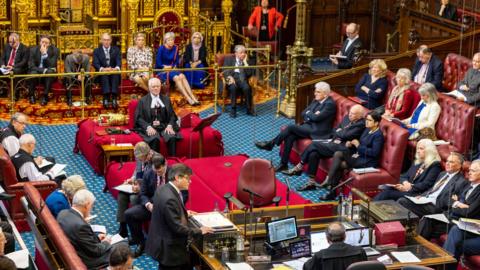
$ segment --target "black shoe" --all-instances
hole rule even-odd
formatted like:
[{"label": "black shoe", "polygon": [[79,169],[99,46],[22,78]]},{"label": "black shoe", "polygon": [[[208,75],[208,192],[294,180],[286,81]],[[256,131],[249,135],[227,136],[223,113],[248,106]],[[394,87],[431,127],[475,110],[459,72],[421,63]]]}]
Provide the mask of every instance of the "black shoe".
[{"label": "black shoe", "polygon": [[255,142],[255,146],[260,149],[270,151],[272,150],[274,146],[274,142],[272,141],[258,141],[260,142]]},{"label": "black shoe", "polygon": [[10,194],[3,192],[4,193],[0,193],[0,200],[11,200],[11,199],[16,197],[16,195],[14,194]]},{"label": "black shoe", "polygon": [[34,96],[30,96],[29,99],[30,104],[35,104],[36,102],[35,97]]},{"label": "black shoe", "polygon": [[282,171],[283,174],[290,176],[297,175],[295,176],[300,176],[302,173],[302,169],[298,169],[296,166],[294,167],[289,170]]},{"label": "black shoe", "polygon": [[319,196],[319,200],[325,201],[334,200],[336,197],[336,193],[333,191],[328,192],[326,195]]},{"label": "black shoe", "polygon": [[118,109],[119,105],[116,97],[113,97],[112,100],[112,108],[114,109]]},{"label": "black shoe", "polygon": [[274,168],[275,172],[280,172],[288,169],[288,165],[286,164],[284,164],[280,163],[279,165]]},{"label": "black shoe", "polygon": [[314,183],[310,182],[307,183],[301,187],[297,188],[297,191],[301,191],[316,190],[316,185]]},{"label": "black shoe", "polygon": [[139,244],[138,243],[137,247],[134,252],[134,257],[136,258],[140,257],[143,253],[145,248],[145,244],[143,243]]},{"label": "black shoe", "polygon": [[103,101],[103,105],[104,109],[109,109],[109,103],[108,99],[104,98]]},{"label": "black shoe", "polygon": [[232,118],[236,118],[237,114],[236,115],[236,110],[234,109],[233,108],[230,112],[230,117]]},{"label": "black shoe", "polygon": [[48,104],[48,98],[46,97],[42,97],[41,101],[41,105],[44,106]]}]

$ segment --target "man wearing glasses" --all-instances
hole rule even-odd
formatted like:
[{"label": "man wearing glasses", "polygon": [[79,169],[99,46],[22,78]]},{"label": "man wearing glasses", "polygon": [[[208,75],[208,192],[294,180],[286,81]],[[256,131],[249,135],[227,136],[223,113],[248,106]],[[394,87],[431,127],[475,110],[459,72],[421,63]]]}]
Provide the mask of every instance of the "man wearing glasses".
[{"label": "man wearing glasses", "polygon": [[19,139],[22,134],[23,134],[25,129],[27,125],[27,117],[24,113],[17,112],[12,116],[9,124],[7,127],[0,129],[0,142],[5,150],[6,150],[10,157],[14,155],[18,152],[20,148]]},{"label": "man wearing glasses", "polygon": [[153,199],[153,204],[152,217],[146,245],[146,253],[159,262],[159,269],[191,270],[188,249],[189,238],[213,232],[210,227],[193,228],[189,226],[188,221],[189,216],[195,213],[186,210],[181,193],[182,190],[188,190],[191,180],[192,170],[184,164],[179,163],[172,166],[168,174],[168,183],[158,188]]},{"label": "man wearing glasses", "polygon": [[359,37],[359,25],[354,23],[347,24],[346,31],[347,39],[343,43],[341,50],[335,55],[331,55],[330,58],[331,62],[336,65],[340,69],[347,69],[352,67],[354,63],[354,57],[356,52],[362,47],[362,43]]},{"label": "man wearing glasses", "polygon": [[[27,71],[29,54],[28,49],[25,45],[20,42],[20,36],[16,33],[11,33],[8,39],[8,43],[5,45],[3,53],[0,59],[0,63],[2,74],[5,75],[9,74],[12,72],[15,74],[25,74]],[[18,89],[15,92],[15,100],[18,101],[19,96]]]}]

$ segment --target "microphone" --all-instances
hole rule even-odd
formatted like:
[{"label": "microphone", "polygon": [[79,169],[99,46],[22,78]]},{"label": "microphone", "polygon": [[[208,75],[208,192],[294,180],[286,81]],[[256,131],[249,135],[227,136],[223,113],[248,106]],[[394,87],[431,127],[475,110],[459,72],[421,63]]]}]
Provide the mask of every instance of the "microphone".
[{"label": "microphone", "polygon": [[263,199],[263,197],[257,193],[253,191],[251,191],[251,190],[247,188],[245,188],[241,189],[245,192],[249,193],[250,194],[259,198]]},{"label": "microphone", "polygon": [[[245,210],[246,208],[245,204],[244,204],[235,197],[233,196],[231,192],[226,192],[224,196],[225,199],[230,202],[234,205],[239,209],[241,210]],[[228,206],[228,202],[226,207],[227,208]]]}]

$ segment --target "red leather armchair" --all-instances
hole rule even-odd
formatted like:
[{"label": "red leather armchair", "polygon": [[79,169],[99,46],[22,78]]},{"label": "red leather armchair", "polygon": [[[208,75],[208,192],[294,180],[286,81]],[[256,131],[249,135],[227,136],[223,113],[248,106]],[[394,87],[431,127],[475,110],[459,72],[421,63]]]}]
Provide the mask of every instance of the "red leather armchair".
[{"label": "red leather armchair", "polygon": [[25,212],[30,211],[36,217],[36,221],[29,218],[29,224],[34,232],[36,247],[36,252],[35,261],[40,270],[55,269],[70,269],[81,270],[88,269],[77,254],[75,249],[50,211],[46,206],[42,196],[37,188],[31,183],[27,183],[23,186],[23,190],[26,199]]},{"label": "red leather armchair", "polygon": [[455,90],[459,81],[463,79],[468,69],[472,66],[471,59],[465,57],[454,53],[449,53],[446,57],[444,61],[444,69],[443,86],[444,90],[449,91]]},{"label": "red leather armchair", "polygon": [[[23,212],[20,200],[24,193],[23,187],[27,182],[19,182],[17,181],[15,168],[9,156],[0,144],[0,179],[3,179],[3,182],[6,193],[13,194],[17,196],[8,202],[8,208],[10,216],[12,217],[17,226],[20,231],[25,231],[29,229],[26,225],[24,212]],[[56,189],[57,185],[54,181],[40,181],[36,182],[31,182],[31,185],[35,186],[38,190],[42,197],[42,198],[46,198],[52,191]]]},{"label": "red leather armchair", "polygon": [[270,161],[264,159],[254,158],[250,158],[244,162],[241,168],[237,184],[237,190],[236,194],[239,200],[244,204],[249,205],[249,193],[245,192],[244,189],[248,189],[258,194],[264,198],[261,198],[254,196],[254,206],[257,207],[264,206],[272,204],[272,201],[276,194],[276,182],[274,169]]}]

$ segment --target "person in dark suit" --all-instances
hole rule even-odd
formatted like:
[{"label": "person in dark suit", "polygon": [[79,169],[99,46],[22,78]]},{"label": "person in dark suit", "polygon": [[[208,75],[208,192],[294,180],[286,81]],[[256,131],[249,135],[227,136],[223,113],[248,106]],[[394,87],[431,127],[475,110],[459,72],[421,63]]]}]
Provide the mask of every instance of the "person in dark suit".
[{"label": "person in dark suit", "polygon": [[[184,55],[184,68],[201,68],[208,67],[207,58],[207,50],[203,42],[203,35],[199,32],[195,32],[192,36],[190,44],[186,47]],[[205,89],[205,77],[209,74],[204,70],[198,70],[194,71],[185,71],[184,74],[188,82],[192,87],[201,89]]]},{"label": "person in dark suit", "polygon": [[422,139],[417,144],[415,161],[406,173],[401,174],[399,184],[386,185],[384,188],[385,190],[378,194],[374,199],[375,201],[384,200],[397,200],[405,196],[414,196],[419,195],[431,188],[434,184],[441,170],[440,160],[441,160],[436,147],[431,139]]},{"label": "person in dark suit", "polygon": [[308,170],[307,174],[309,178],[307,184],[296,190],[300,191],[317,189],[315,179],[320,159],[331,158],[336,151],[347,150],[346,142],[349,141],[360,138],[365,128],[365,123],[364,119],[365,111],[363,106],[357,104],[351,107],[348,115],[345,116],[342,121],[333,131],[332,137],[324,141],[314,141],[307,147],[301,155],[301,162],[288,171],[281,172],[287,175],[301,175],[304,164],[308,164]]},{"label": "person in dark suit", "polygon": [[[17,75],[26,73],[28,68],[29,50],[25,45],[20,42],[20,36],[16,33],[11,33],[8,38],[8,43],[4,47],[3,53],[0,59],[0,67],[6,70],[2,73],[5,75],[10,74],[10,71]],[[19,97],[19,93],[17,89],[14,90],[15,101],[18,101]],[[14,82],[15,84],[18,80],[17,78]]]},{"label": "person in dark suit", "polygon": [[459,195],[465,188],[468,183],[464,178],[461,171],[464,160],[463,156],[457,152],[452,152],[447,159],[445,167],[445,171],[439,174],[433,186],[429,189],[416,197],[429,200],[431,203],[421,204],[416,204],[409,199],[405,197],[400,198],[398,201],[401,205],[408,209],[420,217],[427,215],[441,213],[448,210],[451,200],[451,195]]},{"label": "person in dark suit", "polygon": [[330,56],[330,61],[334,64],[340,69],[347,69],[353,67],[355,54],[359,51],[362,46],[362,42],[359,38],[359,25],[354,23],[347,24],[346,31],[347,39],[343,43],[341,50],[335,55],[339,57]]},{"label": "person in dark suit", "polygon": [[125,219],[131,234],[131,244],[138,244],[134,254],[137,257],[141,256],[145,247],[145,239],[142,228],[143,222],[150,220],[153,207],[153,197],[157,188],[166,183],[166,160],[161,154],[157,154],[152,159],[152,165],[150,169],[146,171],[142,179],[139,198],[140,202],[125,211]]},{"label": "person in dark suit", "polygon": [[362,247],[354,246],[344,243],[346,236],[346,232],[345,228],[340,222],[330,223],[326,231],[327,242],[331,245],[327,248],[316,252],[313,257],[303,264],[303,270],[346,270],[350,264],[362,261],[367,261],[367,255]]},{"label": "person in dark suit", "polygon": [[432,83],[438,91],[442,91],[442,86],[443,74],[444,70],[443,67],[443,63],[438,57],[434,55],[431,49],[427,47],[423,47],[417,52],[418,57],[416,60],[412,70],[412,80],[419,84],[423,84],[427,82]]},{"label": "person in dark suit", "polygon": [[[52,74],[57,72],[57,63],[59,52],[57,48],[51,44],[51,40],[49,36],[40,36],[40,45],[34,47],[30,49],[29,66],[29,74]],[[42,107],[48,103],[48,94],[50,90],[52,84],[56,78],[54,77],[45,77],[43,78],[30,78],[29,81],[30,82],[29,89],[30,103],[33,104],[35,103],[35,88],[38,84],[39,80],[44,82],[44,94],[41,100]]]},{"label": "person in dark suit", "polygon": [[[85,103],[91,104],[91,84],[90,75],[83,75],[85,76],[80,75],[65,75],[64,79],[66,87],[66,99],[68,106],[72,106],[72,88],[76,83],[79,87],[84,80],[85,94],[84,92],[85,99]],[[87,54],[83,54],[80,49],[72,53],[65,58],[64,65],[64,69],[65,73],[74,73],[81,72],[82,68],[85,72],[89,72],[90,70],[89,56]]]},{"label": "person in dark suit", "polygon": [[[384,137],[379,125],[382,118],[378,112],[374,111],[370,111],[365,118],[365,126],[366,128],[359,139],[354,139],[345,143],[347,149],[334,152],[332,164],[324,181],[320,186],[328,188],[338,185],[344,174],[345,169],[359,168],[374,167],[378,167],[380,158],[384,143]],[[329,200],[334,199],[336,195],[336,191],[331,191],[324,196],[320,197],[321,200]]]},{"label": "person in dark suit", "polygon": [[[104,33],[101,37],[101,45],[93,51],[93,65],[96,71],[105,72],[120,71],[122,63],[121,62],[121,54],[119,48],[111,45],[112,39],[109,33]],[[110,106],[115,109],[118,108],[118,88],[121,78],[120,74],[115,74],[113,75],[100,75],[99,78],[102,87],[103,101],[103,107],[107,110]]]},{"label": "person in dark suit", "polygon": [[289,125],[278,134],[274,139],[267,141],[259,141],[255,142],[255,146],[260,149],[271,151],[275,145],[279,146],[283,143],[285,143],[284,151],[283,151],[280,164],[275,169],[276,172],[288,169],[289,156],[292,148],[295,141],[303,138],[318,139],[327,139],[330,137],[332,130],[332,124],[334,120],[336,112],[336,105],[334,100],[329,96],[331,91],[328,83],[324,82],[320,82],[315,85],[315,89],[314,93],[315,99],[303,110],[302,115],[304,121],[301,125],[293,124]]},{"label": "person in dark suit", "polygon": [[455,95],[457,99],[464,102],[472,105],[480,109],[480,51],[479,53],[475,53],[472,59],[472,67],[468,69],[464,77],[458,84],[458,89],[453,91],[457,95]]},{"label": "person in dark suit", "polygon": [[150,91],[150,93],[141,98],[136,108],[135,115],[135,124],[134,129],[143,137],[144,141],[148,143],[152,149],[160,152],[160,136],[164,139],[167,145],[169,156],[176,156],[176,141],[182,138],[179,132],[180,128],[177,123],[177,117],[173,109],[172,105],[168,96],[160,95],[161,83],[158,78],[151,78],[148,83]]},{"label": "person in dark suit", "polygon": [[[452,204],[452,211],[456,218],[462,218],[480,219],[480,160],[474,160],[470,166],[469,173],[469,180],[470,184],[463,194]],[[480,243],[478,234],[475,234],[461,230],[456,225],[451,228],[446,241],[444,244],[443,248],[455,256],[458,262],[460,257],[463,254],[467,256],[476,255],[480,254]],[[455,265],[449,265],[448,269],[457,269]]]},{"label": "person in dark suit", "polygon": [[189,238],[199,236],[203,234],[211,233],[212,229],[208,227],[193,228],[188,225],[188,216],[195,213],[187,211],[182,201],[181,190],[188,190],[191,180],[192,170],[184,164],[179,163],[173,165],[170,169],[168,175],[169,182],[158,189],[155,193],[153,200],[153,208],[151,221],[146,246],[146,253],[154,259],[159,262],[159,269],[164,270],[191,270],[188,249]]},{"label": "person in dark suit", "polygon": [[[254,74],[254,70],[249,68],[244,69],[238,68],[240,69],[223,69],[223,76],[226,82],[226,89],[229,91],[231,100],[231,107],[230,116],[235,119],[236,115],[236,99],[239,91],[244,94],[246,104],[247,114],[254,116],[255,114],[253,107],[252,90],[248,82],[250,77]],[[235,57],[226,57],[223,66],[226,67],[237,67],[248,66],[254,63],[252,63],[247,61],[247,57],[246,50],[245,46],[241,45],[236,45],[234,49]]]},{"label": "person in dark suit", "polygon": [[449,0],[441,0],[436,13],[439,16],[453,21],[457,21],[457,8],[453,5],[451,4]]},{"label": "person in dark suit", "polygon": [[96,235],[93,231],[90,224],[85,220],[89,216],[95,200],[95,196],[89,191],[85,189],[76,192],[72,201],[72,208],[63,210],[57,215],[57,221],[67,237],[75,249],[78,255],[88,269],[99,269],[108,266],[109,258],[111,250],[110,239],[103,234]]},{"label": "person in dark suit", "polygon": [[[480,160],[474,160],[470,166],[469,174],[468,178],[469,182],[459,195],[454,194],[448,201],[449,206],[444,214],[449,220],[457,220],[461,218],[465,218],[480,219],[480,187],[478,187],[480,180],[479,169],[480,171]],[[424,218],[420,220],[417,231],[421,236],[427,239],[433,238],[437,238],[448,231],[449,225],[430,218]]]}]

